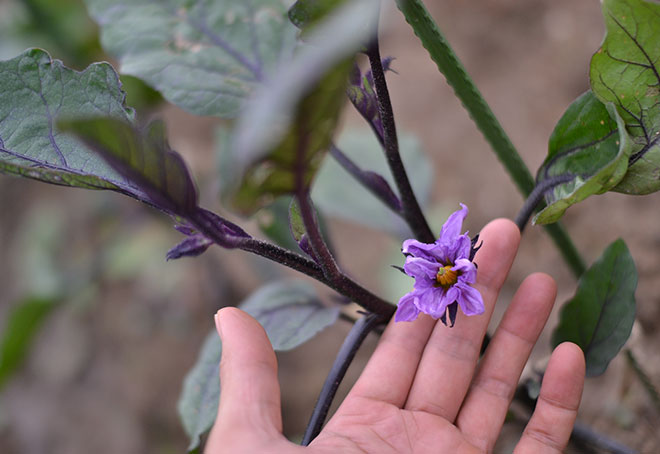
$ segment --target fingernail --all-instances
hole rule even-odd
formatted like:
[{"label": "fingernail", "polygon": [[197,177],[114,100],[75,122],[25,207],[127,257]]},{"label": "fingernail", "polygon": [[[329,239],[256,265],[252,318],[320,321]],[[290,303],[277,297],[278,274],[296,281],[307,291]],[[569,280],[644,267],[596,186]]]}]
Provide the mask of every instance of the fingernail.
[{"label": "fingernail", "polygon": [[216,330],[222,341],[222,333],[219,314],[220,312],[220,310],[219,310],[215,313],[214,318],[216,329]]}]

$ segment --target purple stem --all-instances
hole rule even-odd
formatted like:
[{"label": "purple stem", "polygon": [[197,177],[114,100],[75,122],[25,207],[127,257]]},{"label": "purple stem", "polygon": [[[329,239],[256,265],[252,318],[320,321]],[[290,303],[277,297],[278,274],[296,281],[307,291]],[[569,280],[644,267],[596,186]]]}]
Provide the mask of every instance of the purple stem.
[{"label": "purple stem", "polygon": [[384,151],[388,164],[393,175],[401,198],[403,215],[414,235],[418,240],[427,243],[433,243],[435,238],[422,212],[409,180],[400,155],[397,135],[393,112],[380,55],[377,36],[367,50],[367,54],[370,64],[379,107],[379,112],[383,127],[383,133]]},{"label": "purple stem", "polygon": [[401,202],[383,178],[382,185],[378,185],[370,178],[368,174],[357,166],[350,158],[334,145],[330,146],[330,153],[335,160],[364,187],[380,200],[388,207],[398,215],[403,216]]}]

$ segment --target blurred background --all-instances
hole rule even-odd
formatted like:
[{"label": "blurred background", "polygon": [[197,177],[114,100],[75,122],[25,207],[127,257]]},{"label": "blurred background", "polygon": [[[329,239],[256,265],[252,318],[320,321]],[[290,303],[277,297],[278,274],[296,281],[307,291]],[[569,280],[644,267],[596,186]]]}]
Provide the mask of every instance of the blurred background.
[{"label": "blurred background", "polygon": [[[246,253],[212,248],[199,258],[165,262],[165,252],[181,239],[167,218],[121,195],[57,187],[0,175],[0,333],[7,331],[11,316],[23,305],[43,307],[38,330],[20,368],[12,376],[0,376],[0,452],[28,454],[182,453],[189,444],[175,410],[183,378],[195,361],[203,339],[213,326],[212,315],[222,306],[238,304],[262,282],[293,274]],[[605,33],[598,0],[560,0],[439,0],[426,3],[533,173],[544,160],[549,135],[567,106],[588,87],[588,63]],[[398,127],[431,161],[434,176],[423,172],[413,178],[431,179],[428,208],[435,231],[461,201],[471,208],[465,227],[475,234],[493,217],[514,217],[523,202],[521,196],[399,13],[390,5],[384,9],[381,55],[395,57],[388,78]],[[660,384],[660,330],[660,234],[656,220],[658,196],[631,197],[610,193],[590,199],[568,210],[563,222],[589,264],[618,236],[626,240],[639,270],[637,321],[628,344],[656,384]],[[80,0],[0,0],[0,60],[14,57],[28,47],[42,47],[71,67],[81,70],[93,61],[108,60],[99,46],[97,31]],[[621,354],[601,378],[588,379],[578,420],[643,453],[660,452],[660,414]],[[203,206],[223,212],[218,199],[216,131],[222,120],[195,117],[162,101],[157,94],[135,79],[122,76],[130,101],[142,119],[157,115],[166,120],[172,147],[183,154],[198,182]],[[285,432],[291,439],[301,436],[322,383],[349,325],[341,320],[298,349],[279,354]],[[401,263],[400,240],[356,222],[329,217],[329,228],[341,265],[367,287],[395,302],[411,285],[388,265]],[[572,297],[577,283],[549,239],[539,227],[528,227],[522,242],[520,253],[499,300],[494,320],[498,321],[517,286],[530,271],[545,271],[559,283],[558,304]],[[523,426],[514,410],[496,452],[510,452]],[[378,339],[369,337],[342,387],[344,393],[363,366]],[[550,352],[548,328],[535,350],[527,372],[544,364]],[[365,127],[348,105],[343,122],[346,132]],[[258,235],[258,224],[268,223],[268,212],[245,224],[250,232]],[[556,310],[548,326],[556,325]]]}]

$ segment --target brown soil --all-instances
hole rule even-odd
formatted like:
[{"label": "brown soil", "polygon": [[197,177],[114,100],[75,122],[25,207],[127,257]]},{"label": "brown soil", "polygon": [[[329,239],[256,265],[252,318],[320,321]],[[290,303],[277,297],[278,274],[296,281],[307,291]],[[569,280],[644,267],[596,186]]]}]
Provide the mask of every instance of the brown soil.
[{"label": "brown soil", "polygon": [[[28,252],[38,247],[36,237],[24,237],[29,224],[60,225],[57,244],[46,249],[67,299],[46,324],[25,367],[0,398],[0,452],[28,454],[55,453],[184,453],[187,442],[175,411],[182,378],[194,362],[202,340],[212,325],[211,316],[218,307],[235,303],[275,272],[247,254],[213,249],[199,259],[164,263],[164,252],[179,239],[164,220],[120,196],[63,189],[0,176],[0,246],[5,253],[0,264],[0,318],[20,296],[49,284],[34,279]],[[567,105],[588,87],[588,61],[604,36],[598,1],[498,0],[473,1],[445,0],[427,4],[529,167],[536,170],[544,158],[550,133]],[[390,8],[381,54],[396,56],[393,66],[397,73],[388,75],[398,126],[417,135],[430,155],[436,172],[432,202],[446,211],[454,208],[459,200],[471,208],[467,227],[474,233],[494,217],[514,217],[523,200],[466,113],[399,14]],[[660,386],[660,359],[658,352],[660,245],[660,235],[654,222],[656,195],[636,197],[608,194],[590,199],[566,212],[565,225],[589,264],[617,237],[625,238],[639,269],[638,319],[629,346],[654,380]],[[601,378],[588,379],[579,419],[604,434],[644,453],[660,452],[659,413],[620,354]],[[279,355],[283,388],[285,430],[291,438],[301,434],[326,373],[348,327],[340,322],[297,350]],[[182,152],[200,178],[205,206],[217,206],[213,179],[214,153],[211,143],[215,121],[198,119],[170,107],[164,112],[175,148]],[[576,282],[551,242],[539,227],[528,227],[517,260],[498,303],[496,317],[500,316],[517,285],[532,271],[550,273],[559,283],[559,304],[574,294]],[[373,264],[381,264],[396,245],[382,235],[344,222],[334,222],[331,227],[339,248],[339,261],[374,290],[382,285]],[[345,390],[358,373],[376,342],[370,337],[341,389]],[[508,424],[497,451],[508,452],[519,435],[519,423]],[[530,364],[542,363],[549,353],[549,333],[546,329]],[[347,113],[347,124],[359,124],[356,114]]]}]

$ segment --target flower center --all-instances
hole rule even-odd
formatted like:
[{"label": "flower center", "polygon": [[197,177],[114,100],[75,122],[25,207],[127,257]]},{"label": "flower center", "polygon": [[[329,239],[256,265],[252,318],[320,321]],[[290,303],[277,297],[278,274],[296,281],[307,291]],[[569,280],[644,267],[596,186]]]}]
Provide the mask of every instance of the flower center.
[{"label": "flower center", "polygon": [[457,272],[451,269],[454,266],[450,265],[446,265],[448,266],[441,267],[438,272],[436,276],[436,281],[438,285],[444,288],[447,288],[453,285],[457,282],[458,275]]}]

